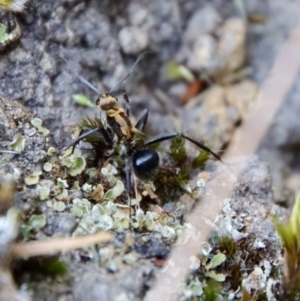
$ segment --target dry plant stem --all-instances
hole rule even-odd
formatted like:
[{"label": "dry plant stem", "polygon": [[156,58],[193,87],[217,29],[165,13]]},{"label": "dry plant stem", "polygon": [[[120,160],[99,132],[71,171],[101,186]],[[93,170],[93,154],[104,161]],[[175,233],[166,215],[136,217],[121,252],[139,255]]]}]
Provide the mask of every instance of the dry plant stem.
[{"label": "dry plant stem", "polygon": [[97,233],[97,234],[79,237],[75,237],[62,239],[52,239],[41,241],[34,241],[22,243],[16,243],[12,245],[12,252],[14,257],[30,257],[42,255],[47,255],[55,253],[60,252],[68,251],[73,249],[80,248],[99,243],[109,242],[112,238],[112,233]]},{"label": "dry plant stem", "polygon": [[[300,67],[300,57],[299,53],[300,43],[300,23],[296,28],[283,46],[275,61],[274,65],[268,78],[264,83],[258,95],[256,104],[250,111],[246,120],[241,128],[236,134],[224,158],[224,162],[229,162],[230,159],[241,155],[250,155],[255,153],[265,135],[276,112],[291,88]],[[217,178],[212,182],[210,187],[211,195],[207,195],[198,205],[192,214],[187,218],[187,222],[192,224],[198,230],[198,240],[189,239],[186,243],[175,248],[171,254],[166,266],[157,276],[156,282],[152,289],[148,292],[144,300],[147,301],[154,301],[159,300],[163,297],[163,301],[171,301],[176,300],[181,290],[182,284],[189,272],[190,261],[190,257],[199,253],[212,228],[211,226],[216,217],[221,213],[222,202],[231,195],[232,185],[226,177],[225,173],[219,172]],[[241,172],[246,166],[244,162],[233,171],[237,179]],[[220,163],[218,171],[224,167]]]}]

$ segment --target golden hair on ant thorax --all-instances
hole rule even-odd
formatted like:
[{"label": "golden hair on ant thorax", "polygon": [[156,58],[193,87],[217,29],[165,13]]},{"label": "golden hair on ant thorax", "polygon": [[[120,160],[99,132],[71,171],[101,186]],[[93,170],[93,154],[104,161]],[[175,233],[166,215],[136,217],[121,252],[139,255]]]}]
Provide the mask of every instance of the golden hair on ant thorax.
[{"label": "golden hair on ant thorax", "polygon": [[118,104],[118,99],[110,94],[111,93],[107,93],[100,95],[96,100],[96,104],[99,109],[105,111],[112,109],[115,109],[119,107]]}]

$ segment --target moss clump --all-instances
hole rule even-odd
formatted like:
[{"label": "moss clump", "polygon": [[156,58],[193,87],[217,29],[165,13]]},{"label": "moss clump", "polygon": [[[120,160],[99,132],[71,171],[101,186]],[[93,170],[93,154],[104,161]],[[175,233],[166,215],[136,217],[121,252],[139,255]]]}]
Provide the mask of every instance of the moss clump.
[{"label": "moss clump", "polygon": [[187,160],[187,153],[185,147],[185,139],[184,139],[181,137],[177,137],[172,139],[170,147],[171,154],[171,158],[175,161],[177,165],[183,165]]},{"label": "moss clump", "polygon": [[274,223],[277,230],[280,236],[284,246],[284,252],[285,268],[283,280],[283,287],[282,300],[300,300],[300,191],[296,197],[292,213],[289,220],[286,224],[282,224],[274,217]]}]

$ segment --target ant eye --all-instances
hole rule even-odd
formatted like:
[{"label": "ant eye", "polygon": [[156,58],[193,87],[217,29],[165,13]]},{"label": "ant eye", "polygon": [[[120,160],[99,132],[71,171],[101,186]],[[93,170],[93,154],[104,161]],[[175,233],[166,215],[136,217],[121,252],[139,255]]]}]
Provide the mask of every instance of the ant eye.
[{"label": "ant eye", "polygon": [[134,153],[132,158],[132,162],[133,170],[136,176],[140,179],[147,179],[152,176],[155,171],[158,167],[159,163],[159,157],[156,151],[152,150],[141,150]]}]

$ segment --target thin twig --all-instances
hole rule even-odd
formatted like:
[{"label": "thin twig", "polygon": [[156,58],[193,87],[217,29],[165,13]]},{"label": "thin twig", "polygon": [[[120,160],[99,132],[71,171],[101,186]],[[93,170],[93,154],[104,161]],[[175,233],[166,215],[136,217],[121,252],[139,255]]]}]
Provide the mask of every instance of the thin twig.
[{"label": "thin twig", "polygon": [[107,232],[105,233],[98,233],[91,235],[78,237],[74,237],[62,239],[52,239],[40,241],[33,241],[21,243],[16,243],[12,245],[12,250],[14,257],[30,257],[42,255],[47,255],[59,252],[63,252],[78,248],[86,247],[87,246],[110,241],[112,238],[112,234]]}]

